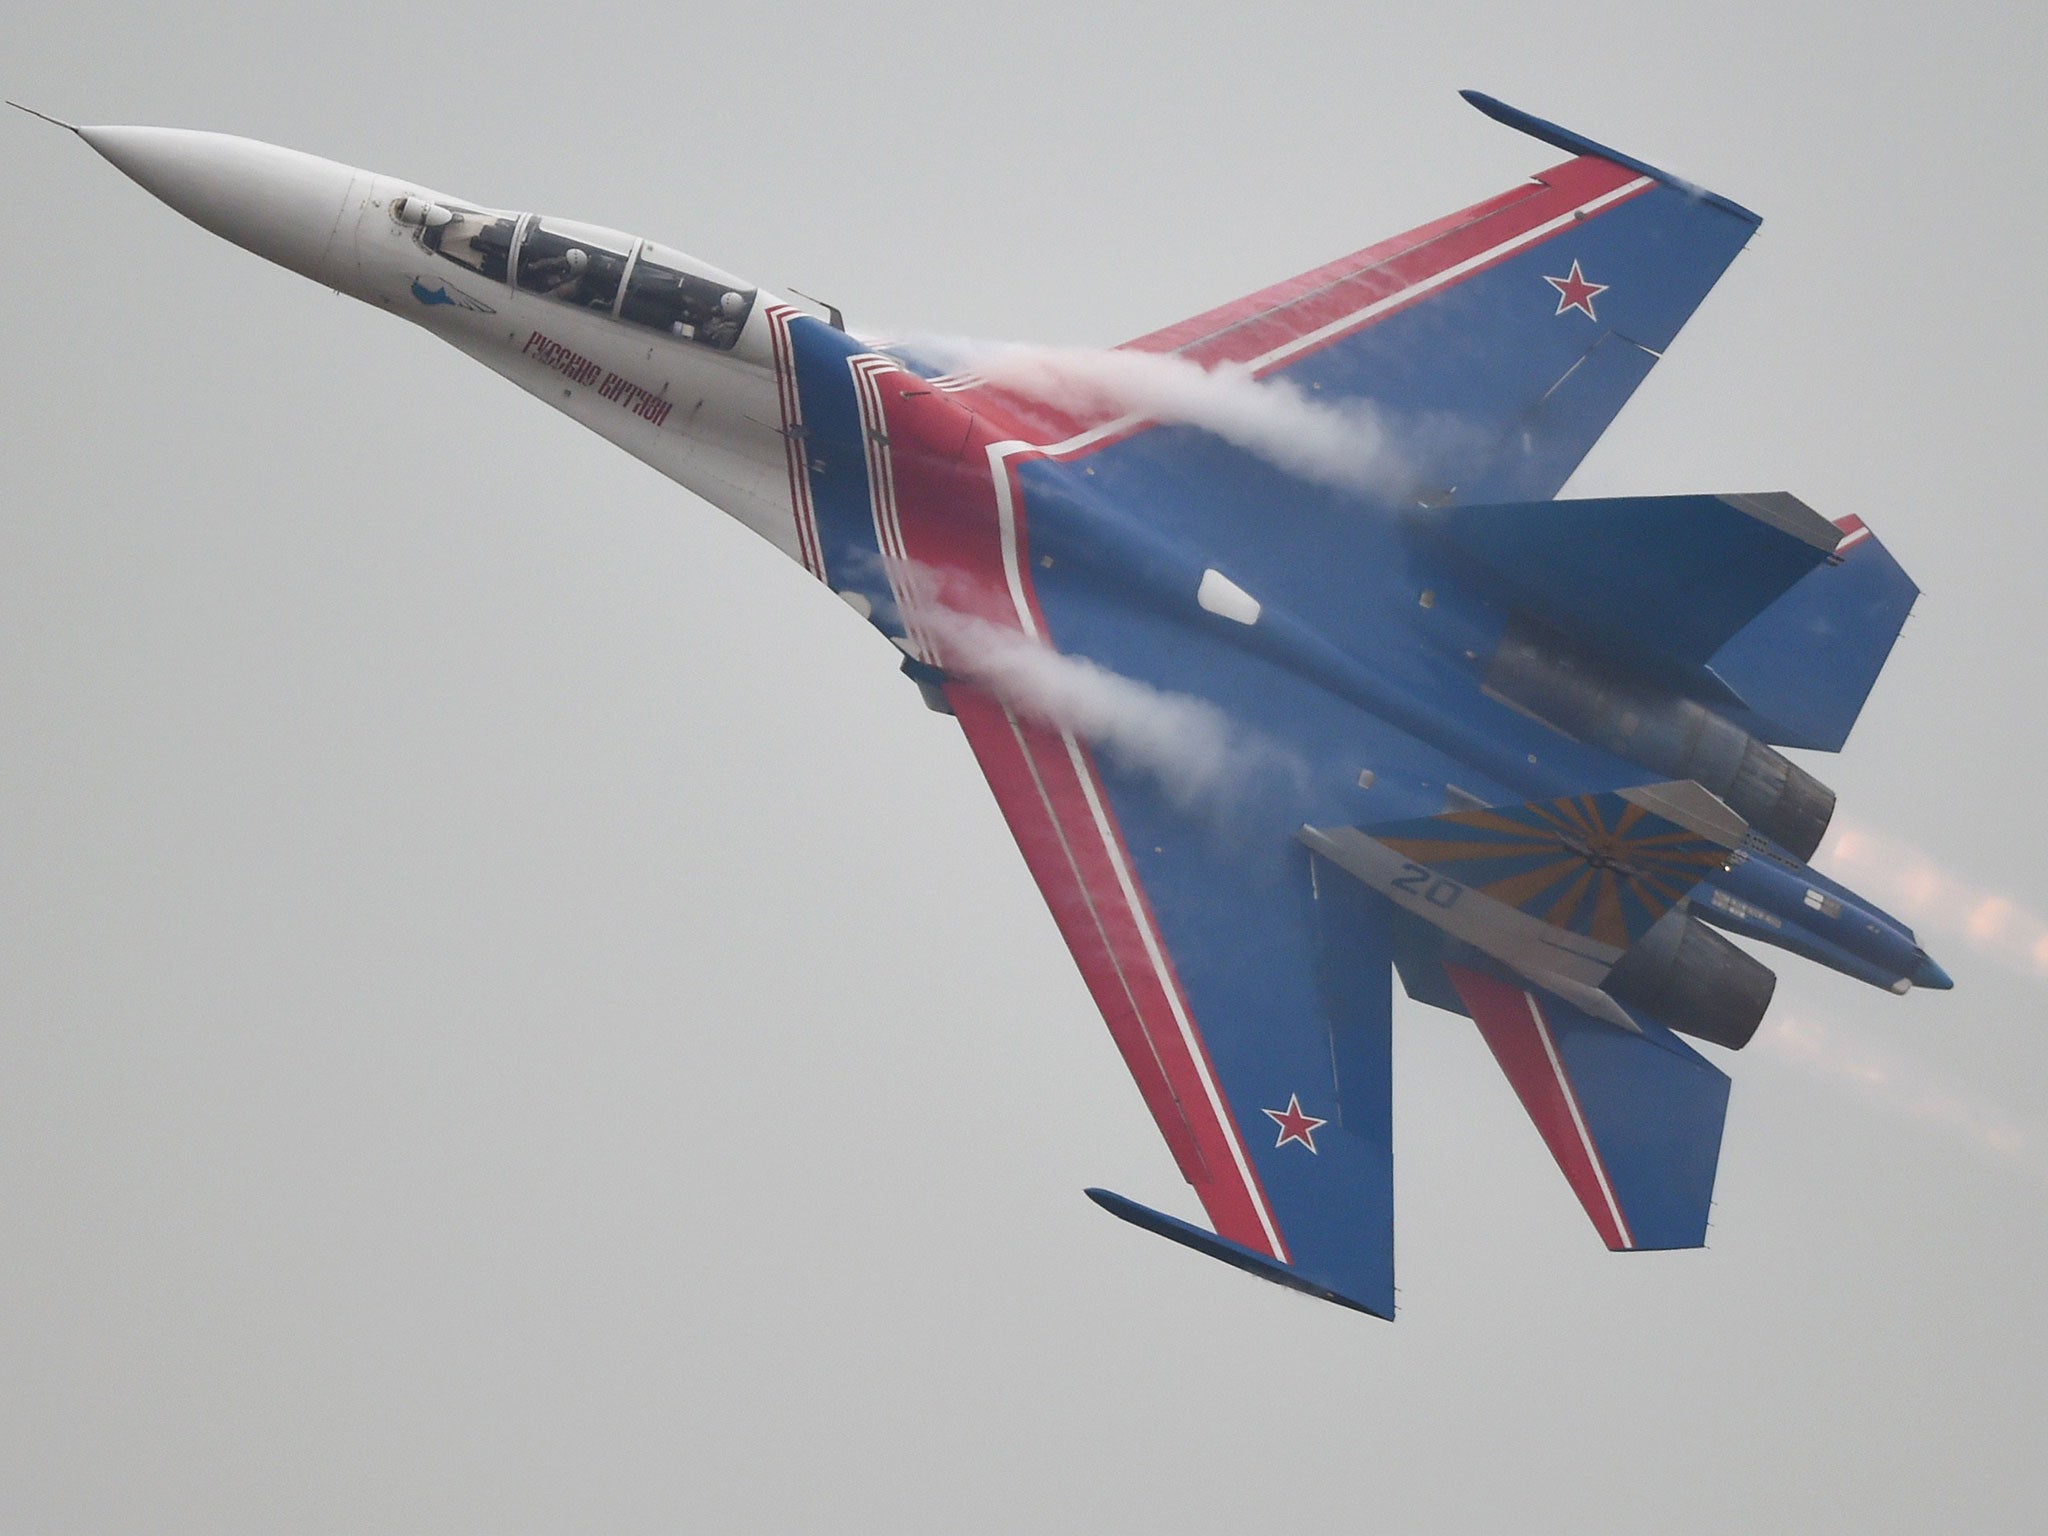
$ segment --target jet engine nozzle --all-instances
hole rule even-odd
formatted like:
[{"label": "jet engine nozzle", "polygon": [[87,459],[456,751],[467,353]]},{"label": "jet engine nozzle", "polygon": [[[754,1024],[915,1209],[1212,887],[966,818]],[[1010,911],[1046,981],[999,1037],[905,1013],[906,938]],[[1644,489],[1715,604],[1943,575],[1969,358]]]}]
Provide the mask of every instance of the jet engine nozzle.
[{"label": "jet engine nozzle", "polygon": [[1835,809],[1835,793],[1768,744],[1694,700],[1662,690],[1622,674],[1568,642],[1512,622],[1485,670],[1486,689],[1578,740],[1597,746],[1673,779],[1693,779],[1714,793],[1756,830],[1805,861],[1817,850]]},{"label": "jet engine nozzle", "polygon": [[1671,1029],[1731,1049],[1740,1049],[1755,1035],[1775,990],[1776,974],[1726,938],[1687,913],[1682,906],[1669,911],[1636,942],[1610,972],[1602,989],[1625,1006],[1637,1008]]},{"label": "jet engine nozzle", "polygon": [[354,226],[372,178],[355,168],[282,147],[221,133],[153,127],[104,126],[78,128],[79,135],[109,162],[156,197],[206,229],[258,255],[327,285],[345,287],[354,273]]}]

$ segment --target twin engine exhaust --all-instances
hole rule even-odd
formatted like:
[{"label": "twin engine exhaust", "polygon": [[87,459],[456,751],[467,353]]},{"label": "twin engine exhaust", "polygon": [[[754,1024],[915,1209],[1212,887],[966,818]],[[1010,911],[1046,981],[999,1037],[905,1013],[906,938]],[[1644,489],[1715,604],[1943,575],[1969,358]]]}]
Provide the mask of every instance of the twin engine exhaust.
[{"label": "twin engine exhaust", "polygon": [[1730,1049],[1740,1049],[1756,1034],[1774,993],[1777,974],[1728,939],[1679,907],[1667,913],[1626,952],[1608,975],[1603,990],[1624,1006],[1640,1010],[1670,1029]]},{"label": "twin engine exhaust", "polygon": [[1692,699],[1654,689],[1611,671],[1577,648],[1518,621],[1510,625],[1484,676],[1485,690],[1576,739],[1611,752],[1673,780],[1693,780],[1713,792],[1756,831],[1805,862],[1818,849],[1835,809],[1835,793],[1766,743]]}]

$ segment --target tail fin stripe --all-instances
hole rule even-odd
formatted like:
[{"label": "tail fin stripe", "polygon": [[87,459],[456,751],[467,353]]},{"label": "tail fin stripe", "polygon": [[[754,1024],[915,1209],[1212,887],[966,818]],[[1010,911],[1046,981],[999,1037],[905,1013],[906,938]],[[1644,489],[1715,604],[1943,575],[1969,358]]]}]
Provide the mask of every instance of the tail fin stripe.
[{"label": "tail fin stripe", "polygon": [[1534,995],[1525,990],[1521,995],[1543,1046],[1547,1060],[1569,1113],[1581,1147],[1613,1224],[1616,1241],[1611,1240],[1609,1245],[1625,1249],[1634,1248],[1634,1242],[1596,1146],[1589,1132],[1575,1092],[1559,1056],[1553,1035]]}]

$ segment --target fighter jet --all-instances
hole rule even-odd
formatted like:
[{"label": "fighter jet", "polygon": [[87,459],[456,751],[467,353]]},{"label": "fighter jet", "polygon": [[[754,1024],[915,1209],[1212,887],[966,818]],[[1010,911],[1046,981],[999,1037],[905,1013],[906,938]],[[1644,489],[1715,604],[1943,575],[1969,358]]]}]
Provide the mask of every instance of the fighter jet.
[{"label": "fighter jet", "polygon": [[1498,196],[1098,355],[952,355],[880,341],[670,246],[597,225],[504,208],[238,136],[151,127],[74,128],[96,152],[173,209],[255,254],[422,326],[749,526],[889,638],[928,706],[956,718],[1129,1070],[1213,1232],[1102,1189],[1087,1193],[1117,1216],[1266,1279],[1385,1318],[1394,1315],[1391,990],[1474,1020],[1601,1239],[1613,1250],[1685,1248],[1704,1242],[1730,1079],[1684,1037],[1732,1052],[1752,1039],[1776,977],[1729,933],[1897,993],[1951,985],[1905,924],[1811,867],[1836,796],[1780,749],[1840,750],[1918,592],[1860,518],[1828,519],[1785,491],[1557,500],[1558,492],[1759,225],[1743,206],[1481,94],[1465,93],[1478,110],[1568,157]]}]

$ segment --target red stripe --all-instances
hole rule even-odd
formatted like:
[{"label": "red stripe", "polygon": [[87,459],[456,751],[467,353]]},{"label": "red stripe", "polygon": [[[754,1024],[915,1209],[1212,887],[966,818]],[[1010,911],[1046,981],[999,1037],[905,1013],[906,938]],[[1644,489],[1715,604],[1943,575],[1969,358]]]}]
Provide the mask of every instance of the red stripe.
[{"label": "red stripe", "polygon": [[[1169,1061],[1180,1064],[1172,1075],[1178,1091],[1203,1108],[1193,1119],[1236,1141],[1236,1152],[1227,1140],[1218,1151],[1205,1154],[1218,1171],[1215,1197],[1203,1196],[1205,1208],[1220,1234],[1291,1263],[1283,1241],[1277,1248],[1260,1223],[1261,1209],[1280,1239],[1271,1203],[1242,1139],[1242,1126],[1227,1130],[1218,1123],[1203,1079],[1214,1085],[1217,1096],[1228,1106],[1223,1081],[1198,1027],[1193,1027],[1193,1053],[1170,1012],[1152,1021],[1161,1030],[1171,1030],[1178,1049],[1167,1053]],[[1154,965],[1141,937],[1126,948],[1136,964],[1147,965],[1162,1003],[1170,992],[1192,1025],[1198,1025],[1144,888],[1136,876],[1136,864],[1110,807],[1091,754],[1082,746],[1079,754],[1108,820],[1108,838],[1123,869],[1129,873],[1136,905],[1125,904],[1137,924],[1143,924],[1158,944],[1159,965]],[[1121,896],[1122,888],[1111,871],[1112,888]]]},{"label": "red stripe", "polygon": [[[1580,157],[1510,191],[1127,344],[1131,350],[1174,352],[1211,368],[1222,363],[1253,363],[1299,339],[1514,240],[1638,179],[1637,172],[1596,157]],[[963,392],[1012,435],[1032,442],[1053,444],[1085,433],[1113,418],[1078,416],[993,386]],[[1486,261],[1441,287],[1426,290],[1271,366],[1276,371],[1492,267]],[[1525,244],[1497,258],[1503,260],[1532,247]]]},{"label": "red stripe", "polygon": [[1266,1233],[1258,1206],[1264,1195],[1247,1184],[1178,1025],[1163,982],[1138,929],[1139,915],[1125,898],[1064,737],[1050,728],[1015,720],[997,703],[973,688],[954,683],[947,692],[1046,903],[1160,1130],[1220,1235],[1285,1261]]},{"label": "red stripe", "polygon": [[[1099,902],[1094,894],[1102,885],[1099,859],[1088,859],[1090,838],[1081,834],[1090,817],[1071,773],[1058,770],[1067,757],[1061,740],[1045,728],[1014,721],[997,702],[980,690],[955,684],[947,694],[1032,875],[1128,1067],[1184,1178],[1199,1190],[1213,1182],[1188,1111],[1174,1087],[1165,1059],[1174,1042],[1156,1039],[1136,994],[1128,985],[1104,916],[1115,917],[1117,905]],[[1241,1239],[1265,1248],[1262,1238]]]},{"label": "red stripe", "polygon": [[1616,1204],[1610,1203],[1610,1187],[1568,1094],[1571,1089],[1545,1045],[1539,1013],[1531,1013],[1537,1001],[1524,989],[1449,963],[1444,969],[1599,1235],[1611,1250],[1625,1250],[1634,1246]]},{"label": "red stripe", "polygon": [[1484,204],[1446,229],[1434,225],[1405,238],[1392,253],[1378,247],[1368,263],[1182,348],[1182,354],[1211,366],[1223,362],[1248,362],[1501,245],[1637,179],[1637,173],[1599,158],[1583,157],[1558,167],[1511,201]]},{"label": "red stripe", "polygon": [[768,309],[770,333],[792,513],[800,561],[813,576],[823,581],[826,576],[809,490],[807,461],[799,433],[801,423],[799,397],[788,324],[795,311],[788,306],[774,305]]},{"label": "red stripe", "polygon": [[[1015,718],[1001,703],[968,684],[953,682],[947,695],[1049,908],[1161,1132],[1220,1235],[1285,1261],[1284,1245],[1268,1235],[1270,1208],[1231,1125],[1217,1111],[1222,1089],[1197,1035],[1192,1050],[1174,1011],[1188,1012],[1164,946],[1157,964],[1145,937],[1158,931],[1132,873],[1133,901],[1117,872],[1133,868],[1112,821],[1098,822],[1089,792],[1109,820],[1108,804],[1089,758],[1055,728]],[[1005,573],[999,510],[987,454],[993,432],[953,399],[900,372],[875,372],[869,380],[883,409],[900,533],[909,559],[933,578],[946,608],[1024,633]],[[1026,579],[1027,610],[1044,633]],[[1028,572],[1028,549],[1018,548],[1019,567]]]},{"label": "red stripe", "polygon": [[1541,191],[1538,180],[1532,180],[1472,206],[1334,260],[1326,264],[1125,344],[1128,349],[1153,352],[1177,351],[1218,334],[1246,319],[1295,301],[1475,221],[1493,215]]}]

